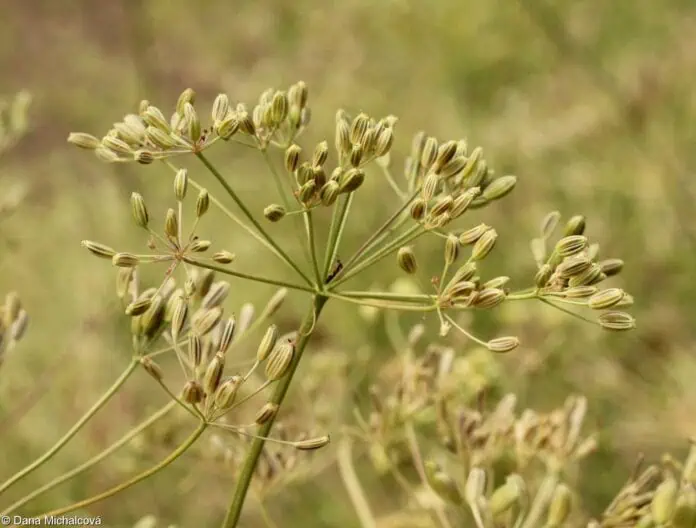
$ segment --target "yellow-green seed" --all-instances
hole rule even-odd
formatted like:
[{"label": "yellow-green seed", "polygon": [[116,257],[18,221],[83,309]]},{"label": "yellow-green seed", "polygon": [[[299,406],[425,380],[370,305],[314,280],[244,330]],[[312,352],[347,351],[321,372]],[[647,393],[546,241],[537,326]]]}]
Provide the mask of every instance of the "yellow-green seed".
[{"label": "yellow-green seed", "polygon": [[692,485],[686,485],[682,490],[677,500],[674,513],[671,521],[674,528],[694,528],[696,525],[696,491]]},{"label": "yellow-green seed", "polygon": [[611,308],[617,305],[624,297],[625,293],[622,289],[616,288],[610,288],[598,292],[588,299],[588,305],[591,309],[600,310]]},{"label": "yellow-green seed", "polygon": [[429,136],[425,141],[420,159],[420,166],[427,170],[432,167],[436,159],[438,150],[438,143],[435,137]]},{"label": "yellow-green seed", "polygon": [[196,206],[196,216],[199,218],[203,216],[207,211],[209,207],[209,203],[210,201],[208,192],[204,189],[202,189],[199,194],[197,199]]},{"label": "yellow-green seed", "polygon": [[216,124],[215,128],[216,132],[223,140],[227,141],[233,137],[235,133],[239,130],[240,122],[235,114],[231,114],[220,122]]},{"label": "yellow-green seed", "polygon": [[462,193],[455,198],[452,205],[451,212],[452,218],[459,218],[466,212],[473,202],[474,200],[481,192],[479,187],[473,187]]},{"label": "yellow-green seed", "polygon": [[481,195],[482,198],[488,201],[498,200],[509,194],[514,188],[517,182],[517,177],[512,175],[507,175],[495,179],[487,186],[486,186]]},{"label": "yellow-green seed", "polygon": [[484,495],[486,484],[486,473],[484,469],[477,467],[473,467],[470,471],[465,486],[464,497],[469,504],[478,504],[479,499]]},{"label": "yellow-green seed", "polygon": [[618,274],[623,270],[624,264],[623,260],[614,258],[615,259],[607,259],[599,262],[600,270],[608,277],[614,276]]},{"label": "yellow-green seed", "polygon": [[197,311],[193,318],[192,327],[194,333],[200,336],[204,336],[210,332],[219,322],[221,319],[223,311],[221,307],[217,306],[209,309],[202,309]]},{"label": "yellow-green seed", "polygon": [[564,229],[564,236],[574,236],[583,235],[585,231],[586,226],[586,222],[584,216],[580,215],[576,215],[569,219]]},{"label": "yellow-green seed", "polygon": [[569,257],[581,252],[582,251],[587,248],[588,242],[587,238],[581,235],[569,235],[559,240],[555,247],[555,253],[561,257]]},{"label": "yellow-green seed", "polygon": [[225,250],[216,252],[212,255],[212,259],[216,262],[222,264],[230,264],[235,260],[236,256],[235,254]]},{"label": "yellow-green seed", "polygon": [[387,127],[380,131],[376,138],[375,145],[375,155],[380,158],[388,155],[393,143],[393,139],[394,135],[392,127]]},{"label": "yellow-green seed", "polygon": [[222,329],[220,335],[220,341],[218,345],[219,351],[226,353],[231,344],[233,339],[236,326],[236,321],[233,317],[229,317],[222,326]]},{"label": "yellow-green seed", "polygon": [[94,136],[86,133],[76,133],[74,132],[69,134],[68,142],[76,146],[84,149],[93,150],[97,149],[101,145],[101,141]]},{"label": "yellow-green seed", "polygon": [[497,353],[506,353],[511,351],[515,349],[519,346],[520,342],[518,338],[514,336],[507,336],[493,339],[487,342],[486,347],[491,351]]},{"label": "yellow-green seed", "polygon": [[437,191],[440,181],[439,175],[433,172],[429,172],[424,178],[421,192],[422,199],[426,202],[429,202],[435,195]]},{"label": "yellow-green seed", "polygon": [[552,211],[545,216],[542,221],[540,227],[540,236],[544,239],[548,239],[553,233],[557,227],[562,215],[557,211]]},{"label": "yellow-green seed", "polygon": [[324,165],[327,159],[328,155],[328,144],[325,140],[316,145],[313,154],[312,161],[311,165],[315,167],[320,167]]},{"label": "yellow-green seed", "polygon": [[81,245],[87,249],[93,254],[98,257],[112,259],[116,252],[115,250],[110,247],[100,243],[87,240],[82,240]]},{"label": "yellow-green seed", "polygon": [[455,176],[462,171],[465,167],[467,163],[467,158],[464,156],[457,156],[451,160],[446,164],[442,168],[439,173],[442,178],[446,180]]},{"label": "yellow-green seed", "polygon": [[178,146],[178,141],[170,133],[166,132],[160,128],[152,126],[148,126],[145,135],[148,141],[155,145],[157,147],[162,150],[168,150]]},{"label": "yellow-green seed", "polygon": [[598,289],[596,286],[576,286],[578,287],[569,288],[564,291],[564,295],[568,298],[583,298],[590,297],[596,293],[597,293]]},{"label": "yellow-green seed", "polygon": [[134,267],[138,265],[139,261],[137,256],[130,253],[120,252],[122,253],[115,253],[112,258],[112,262],[114,266],[121,267]]},{"label": "yellow-green seed", "polygon": [[142,120],[148,125],[159,129],[168,134],[171,132],[170,124],[169,123],[160,109],[154,106],[150,105],[141,115]]},{"label": "yellow-green seed", "polygon": [[230,104],[229,99],[227,95],[223,93],[217,95],[213,103],[211,111],[211,117],[213,122],[222,121],[227,117],[230,111]]},{"label": "yellow-green seed", "polygon": [[572,499],[572,494],[568,486],[564,484],[559,484],[554,491],[552,496],[547,515],[547,521],[546,526],[549,528],[561,527],[566,521],[570,514]]},{"label": "yellow-green seed", "polygon": [[601,314],[598,319],[599,324],[605,329],[615,331],[625,331],[634,329],[636,325],[635,319],[631,315],[624,312],[612,311]]},{"label": "yellow-green seed", "polygon": [[177,213],[171,208],[166,211],[165,220],[164,231],[167,237],[171,240],[178,240],[178,235],[179,223]]},{"label": "yellow-green seed", "polygon": [[433,491],[435,491],[439,497],[453,504],[458,505],[462,503],[462,497],[456,482],[451,476],[446,473],[435,463],[427,460],[424,464],[425,473],[427,482]]},{"label": "yellow-green seed", "polygon": [[411,246],[407,246],[399,249],[397,255],[397,262],[400,268],[404,271],[409,274],[415,274],[418,268],[417,261],[415,255]]},{"label": "yellow-green seed", "polygon": [[162,370],[157,363],[154,362],[151,358],[147,357],[142,357],[140,360],[141,364],[146,372],[156,380],[160,382],[163,378],[163,374]]},{"label": "yellow-green seed", "polygon": [[300,201],[305,205],[309,205],[312,201],[316,194],[317,190],[317,184],[314,179],[310,179],[301,187],[298,193],[298,197]]},{"label": "yellow-green seed", "polygon": [[276,325],[272,324],[267,329],[257,348],[256,358],[258,362],[264,362],[275,346],[279,335],[278,329]]},{"label": "yellow-green seed", "polygon": [[320,191],[320,198],[324,206],[328,207],[334,204],[340,192],[339,189],[339,185],[335,180],[330,180],[324,184]]},{"label": "yellow-green seed", "polygon": [[282,306],[287,296],[288,292],[288,288],[281,288],[270,298],[262,313],[264,318],[270,317],[276,313],[278,309]]},{"label": "yellow-green seed", "polygon": [[482,289],[491,288],[501,288],[507,284],[510,280],[510,277],[506,276],[498,276],[482,284]]},{"label": "yellow-green seed", "polygon": [[225,356],[221,353],[217,353],[208,365],[204,374],[202,382],[203,389],[207,395],[213,395],[219,386],[221,381],[225,363]]},{"label": "yellow-green seed", "polygon": [[679,489],[679,484],[675,478],[668,476],[656,489],[651,504],[650,510],[655,521],[658,525],[663,525],[668,523],[671,519],[675,511]]},{"label": "yellow-green seed", "polygon": [[361,170],[356,168],[352,168],[343,174],[339,183],[339,193],[350,193],[355,191],[363,184],[365,176],[364,172]]},{"label": "yellow-green seed", "polygon": [[482,223],[469,229],[460,234],[459,238],[459,242],[463,245],[468,245],[476,243],[483,235],[492,228],[484,223]]},{"label": "yellow-green seed", "polygon": [[265,371],[266,378],[270,381],[276,381],[282,378],[288,371],[291,365],[294,355],[294,347],[292,343],[285,341],[276,344],[268,356]]},{"label": "yellow-green seed", "polygon": [[309,451],[318,449],[323,447],[330,443],[330,436],[328,435],[318,437],[299,441],[296,441],[293,445],[296,449],[304,451]]},{"label": "yellow-green seed", "polygon": [[198,239],[200,240],[196,240],[189,245],[189,250],[192,252],[198,252],[196,253],[204,252],[208,250],[212,244],[212,242],[208,240],[202,240]]},{"label": "yellow-green seed", "polygon": [[565,279],[569,279],[574,276],[582,274],[589,269],[592,265],[591,261],[582,255],[576,255],[566,258],[557,268],[557,272],[560,277]]},{"label": "yellow-green seed", "polygon": [[493,492],[488,501],[488,507],[493,517],[498,517],[508,512],[521,499],[521,491],[514,480],[509,480],[499,487]]},{"label": "yellow-green seed", "polygon": [[274,418],[277,413],[279,408],[277,404],[269,402],[267,402],[257,413],[255,417],[255,423],[258,425],[262,425],[266,423],[270,420]]},{"label": "yellow-green seed", "polygon": [[506,295],[502,289],[496,288],[487,288],[480,291],[474,303],[474,306],[481,309],[489,309],[499,305],[500,304],[505,301]]},{"label": "yellow-green seed", "polygon": [[426,209],[426,201],[422,198],[416,198],[412,203],[409,210],[410,215],[412,219],[416,220],[420,220],[424,217]]},{"label": "yellow-green seed", "polygon": [[490,228],[482,234],[480,238],[475,243],[472,249],[471,258],[474,261],[478,261],[484,259],[494,247],[498,237],[497,230]]},{"label": "yellow-green seed", "polygon": [[175,196],[178,201],[183,201],[186,197],[188,186],[188,178],[186,169],[179,169],[176,174],[174,181],[174,190]]},{"label": "yellow-green seed", "polygon": [[140,322],[143,334],[148,337],[151,337],[159,332],[164,322],[164,314],[166,307],[166,303],[162,295],[155,295],[152,300],[150,305],[144,314],[142,314]]},{"label": "yellow-green seed", "polygon": [[204,395],[203,390],[201,386],[197,381],[192,380],[187,382],[184,386],[182,393],[182,397],[184,401],[190,404],[196,404],[202,401]]},{"label": "yellow-green seed", "polygon": [[125,311],[126,315],[135,317],[144,314],[149,308],[152,302],[150,298],[145,298],[134,301],[127,306]]},{"label": "yellow-green seed", "polygon": [[459,254],[459,240],[457,236],[451,234],[446,238],[445,249],[445,262],[448,267],[453,264],[457,258]]},{"label": "yellow-green seed", "polygon": [[234,403],[238,390],[242,383],[242,378],[239,376],[233,376],[228,379],[221,382],[214,395],[214,404],[217,409],[223,411],[228,410]]},{"label": "yellow-green seed", "polygon": [[300,146],[296,144],[292,144],[286,149],[284,159],[285,167],[288,173],[294,173],[298,166],[302,150]]},{"label": "yellow-green seed", "polygon": [[102,145],[110,150],[120,154],[131,154],[133,150],[126,142],[116,137],[107,135],[102,140]]},{"label": "yellow-green seed", "polygon": [[200,308],[203,309],[209,309],[220,306],[228,296],[230,288],[230,284],[225,281],[219,281],[210,285],[207,291],[201,301]]},{"label": "yellow-green seed", "polygon": [[188,315],[189,311],[188,302],[182,296],[178,296],[175,301],[174,306],[171,324],[171,330],[172,340],[176,343],[179,339],[182,331],[188,320]]}]

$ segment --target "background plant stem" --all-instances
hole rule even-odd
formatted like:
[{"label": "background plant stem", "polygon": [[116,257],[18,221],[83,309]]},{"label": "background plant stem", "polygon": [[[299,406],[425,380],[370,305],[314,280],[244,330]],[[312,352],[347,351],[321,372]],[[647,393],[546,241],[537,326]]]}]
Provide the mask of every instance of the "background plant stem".
[{"label": "background plant stem", "polygon": [[[254,439],[248,452],[236,484],[226,516],[222,524],[222,528],[232,528],[236,527],[241,515],[246,496],[265,442],[264,438],[269,436],[275,420],[275,416],[257,430],[258,437]],[[301,324],[295,349],[295,354],[287,374],[279,381],[271,398],[271,402],[281,406],[292,380],[305,348],[312,334],[317,321],[328,297],[320,295],[315,295],[312,300],[312,305]]]},{"label": "background plant stem", "polygon": [[139,364],[137,359],[133,358],[128,366],[121,375],[107,391],[103,395],[58,442],[43,455],[28,466],[17,473],[0,486],[0,495],[15,483],[28,475],[49,460],[77,434],[80,430],[109,400],[125,382]]}]

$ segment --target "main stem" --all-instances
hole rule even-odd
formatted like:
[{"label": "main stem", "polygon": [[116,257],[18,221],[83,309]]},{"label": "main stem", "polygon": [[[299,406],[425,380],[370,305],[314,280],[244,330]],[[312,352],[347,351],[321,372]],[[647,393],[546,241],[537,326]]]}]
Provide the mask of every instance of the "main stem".
[{"label": "main stem", "polygon": [[109,400],[121,387],[139,364],[138,360],[133,358],[128,366],[118,379],[114,383],[103,395],[58,442],[43,455],[28,466],[17,473],[0,486],[0,494],[5,491],[15,483],[28,475],[49,460],[77,434],[80,430]]},{"label": "main stem", "polygon": [[[265,442],[263,438],[268,437],[274,422],[275,416],[260,427],[252,443],[241,470],[236,487],[235,487],[227,513],[221,527],[226,528],[232,528],[236,527],[241,515],[246,496]],[[284,399],[306,346],[313,332],[314,327],[327,300],[325,296],[318,294],[312,298],[312,305],[302,322],[300,327],[294,355],[289,371],[278,383],[270,401],[280,407]]]}]

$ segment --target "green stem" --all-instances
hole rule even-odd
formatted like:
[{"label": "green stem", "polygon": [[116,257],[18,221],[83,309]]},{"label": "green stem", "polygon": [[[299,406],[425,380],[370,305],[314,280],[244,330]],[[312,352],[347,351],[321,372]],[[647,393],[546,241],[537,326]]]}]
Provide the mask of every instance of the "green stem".
[{"label": "green stem", "polygon": [[414,193],[398,210],[393,213],[391,217],[386,220],[382,226],[365,241],[362,245],[348,260],[344,265],[344,269],[347,271],[363,254],[371,249],[374,245],[382,240],[392,232],[399,227],[401,223],[399,223],[395,226],[387,233],[385,233],[389,228],[407,208],[418,195],[418,193]]},{"label": "green stem", "polygon": [[407,231],[388,244],[378,251],[359,263],[334,283],[332,281],[332,286],[338,286],[357,274],[376,263],[396,250],[401,246],[408,243],[427,231],[424,230],[420,231],[423,227],[419,225],[415,225]]},{"label": "green stem", "polygon": [[306,292],[311,293],[315,293],[314,289],[305,286],[289,283],[279,280],[252,275],[232,270],[224,267],[211,264],[195,259],[188,257],[183,257],[183,261],[189,264],[205,268],[224,274],[251,281],[273,285]]},{"label": "green stem", "polygon": [[81,465],[66,473],[56,478],[17,501],[4,510],[0,515],[7,515],[41,495],[67,481],[83,473],[116,451],[152,425],[172,410],[176,405],[176,401],[171,401],[161,409],[152,415],[130,431],[120,439]]},{"label": "green stem", "polygon": [[208,424],[201,422],[196,430],[174,451],[166,458],[158,464],[139,474],[129,480],[102,493],[71,505],[48,512],[42,514],[32,519],[39,519],[58,516],[86,507],[101,501],[119,493],[148,478],[168,466],[190,448],[206,429]]},{"label": "green stem", "polygon": [[305,211],[303,216],[304,216],[305,225],[308,243],[310,250],[310,258],[315,276],[316,283],[319,288],[323,282],[321,273],[319,267],[316,249],[315,231],[314,226],[312,212],[310,211]]},{"label": "green stem", "polygon": [[[226,516],[221,526],[225,528],[232,528],[236,527],[241,515],[246,496],[265,442],[264,437],[268,437],[276,417],[272,418],[258,429],[258,437],[253,440],[239,475]],[[278,383],[270,400],[271,403],[281,406],[306,346],[312,334],[317,321],[328,298],[322,295],[314,295],[312,302],[312,306],[306,315],[300,327],[294,355],[288,373]]]},{"label": "green stem", "polygon": [[377,524],[366,497],[364,491],[356,474],[352,458],[352,441],[348,436],[339,445],[337,456],[337,461],[339,470],[341,477],[354,509],[360,521],[362,528],[376,528]]},{"label": "green stem", "polygon": [[213,174],[242,212],[258,231],[275,250],[284,261],[290,266],[310,285],[311,281],[297,265],[278,245],[263,228],[248,209],[244,203],[220,173],[201,152],[195,154],[212,174]]},{"label": "green stem", "polygon": [[359,299],[372,299],[389,300],[405,302],[419,303],[436,301],[436,296],[424,294],[415,294],[409,295],[387,292],[354,291],[336,291],[335,294],[344,297],[349,297]]},{"label": "green stem", "polygon": [[58,442],[39,458],[9,479],[0,486],[0,494],[7,490],[8,488],[37,469],[49,460],[77,434],[84,426],[110,399],[121,387],[133,372],[139,364],[138,358],[132,358],[128,366],[121,375],[107,391],[102,396]]},{"label": "green stem", "polygon": [[329,240],[326,249],[324,264],[323,277],[327,277],[330,272],[332,266],[336,259],[340,242],[353,198],[354,193],[351,193],[347,196],[343,196],[338,207],[334,211],[330,227]]}]

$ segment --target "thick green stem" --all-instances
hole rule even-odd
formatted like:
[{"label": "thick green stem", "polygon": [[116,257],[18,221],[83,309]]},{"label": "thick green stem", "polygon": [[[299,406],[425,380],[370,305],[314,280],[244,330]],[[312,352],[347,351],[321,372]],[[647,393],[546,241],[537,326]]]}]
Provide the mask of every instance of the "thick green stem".
[{"label": "thick green stem", "polygon": [[70,471],[59,476],[14,503],[4,510],[0,515],[7,515],[43,494],[49,491],[63,483],[81,474],[91,468],[117,450],[129,442],[135,437],[151,426],[168,413],[176,406],[177,402],[171,400],[168,404],[138,425],[117,441],[84,463]]},{"label": "thick green stem", "polygon": [[296,271],[308,284],[312,284],[310,279],[284,251],[278,245],[259,223],[236,193],[220,173],[208,160],[202,153],[195,154],[219,182],[225,190],[242,212],[253,225],[256,229],[273,247],[284,261]]},{"label": "thick green stem", "polygon": [[196,430],[174,451],[166,458],[158,464],[128,480],[104,492],[84,500],[65,507],[48,512],[35,517],[32,519],[42,519],[46,517],[56,517],[86,507],[115,495],[146,479],[165,468],[177,459],[195,443],[207,427],[207,423],[201,422]]},{"label": "thick green stem", "polygon": [[[258,432],[251,445],[238,478],[226,516],[221,526],[225,528],[234,528],[238,524],[253,475],[265,442],[264,438],[269,436],[274,423],[275,416],[259,428]],[[301,324],[295,348],[295,354],[287,374],[279,381],[269,402],[281,406],[302,356],[305,348],[308,343],[321,312],[328,298],[321,295],[315,295],[312,301],[312,305]]]},{"label": "thick green stem", "polygon": [[0,494],[7,490],[11,486],[37,469],[42,465],[48,461],[74,437],[84,426],[111,398],[121,387],[133,372],[139,364],[139,360],[134,357],[121,375],[114,383],[102,396],[58,442],[39,458],[9,479],[0,486]]}]

